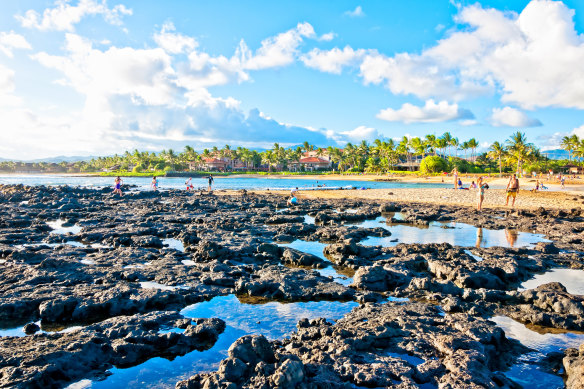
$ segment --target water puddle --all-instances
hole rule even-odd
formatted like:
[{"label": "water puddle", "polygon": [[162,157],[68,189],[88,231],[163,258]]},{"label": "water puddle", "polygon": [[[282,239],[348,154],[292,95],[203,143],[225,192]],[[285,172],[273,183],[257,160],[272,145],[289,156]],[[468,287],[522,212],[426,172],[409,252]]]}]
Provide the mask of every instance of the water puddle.
[{"label": "water puddle", "polygon": [[483,258],[474,254],[469,250],[464,250],[465,253],[470,256],[478,262],[484,261],[483,260]]},{"label": "water puddle", "polygon": [[547,353],[562,351],[567,348],[575,347],[578,348],[584,341],[584,333],[568,332],[561,330],[529,325],[529,327],[508,317],[504,316],[494,316],[491,320],[504,330],[507,337],[518,340],[524,345],[537,351],[523,355],[514,366],[503,374],[520,384],[525,388],[549,389],[564,388],[565,386],[562,377],[544,371],[537,363],[543,359]]},{"label": "water puddle", "polygon": [[192,266],[196,265],[196,262],[192,260],[182,260],[181,263],[186,266]]},{"label": "water puddle", "polygon": [[396,353],[390,352],[386,354],[386,355],[391,357],[400,359],[410,364],[410,365],[417,366],[422,364],[426,361],[423,359],[418,357],[403,353]]},{"label": "water puddle", "polygon": [[[66,333],[73,332],[78,330],[83,329],[83,326],[75,325],[65,326],[48,324],[50,325],[42,325],[40,320],[34,323],[41,328],[34,334],[49,333]],[[32,336],[28,335],[24,332],[24,324],[17,327],[8,328],[0,329],[0,337],[17,337]]]},{"label": "water puddle", "polygon": [[53,229],[50,234],[57,234],[64,235],[69,233],[74,234],[76,234],[80,232],[82,228],[81,226],[75,225],[67,227],[62,226],[66,223],[66,221],[59,219],[59,220],[47,222],[46,224]]},{"label": "water puddle", "polygon": [[162,240],[162,244],[165,246],[168,246],[168,248],[177,250],[178,251],[185,252],[185,248],[182,242],[181,241],[174,238],[167,238]]},{"label": "water puddle", "polygon": [[533,279],[528,280],[522,283],[519,290],[533,289],[541,285],[552,282],[559,282],[566,287],[568,293],[579,295],[584,295],[584,270],[578,269],[574,269],[556,268],[544,273],[535,275]]},{"label": "water puddle", "polygon": [[179,289],[189,289],[189,287],[184,285],[179,286],[175,286],[165,285],[155,282],[151,281],[147,281],[143,282],[140,282],[140,286],[145,289],[153,289],[166,290],[173,291]]},{"label": "water puddle", "polygon": [[550,242],[542,236],[544,235],[517,231],[509,229],[503,230],[494,230],[477,227],[463,223],[450,223],[432,222],[428,225],[386,224],[386,218],[381,216],[373,220],[368,220],[362,223],[351,225],[366,228],[380,227],[392,232],[390,237],[370,237],[361,242],[364,245],[373,246],[380,245],[386,247],[391,247],[401,243],[411,244],[444,243],[459,246],[490,247],[498,246],[503,247],[530,247],[539,242]]},{"label": "water puddle", "polygon": [[323,269],[313,269],[318,272],[323,276],[332,278],[341,285],[348,286],[353,283],[353,272],[350,270],[350,275],[342,274],[343,270],[335,268],[333,264],[328,260],[324,254],[324,248],[328,245],[319,242],[313,241],[296,240],[290,243],[278,244],[281,247],[289,247],[305,253],[314,255],[328,262],[330,265]]},{"label": "water puddle", "polygon": [[104,389],[115,388],[142,387],[174,387],[177,381],[185,379],[196,373],[216,370],[221,360],[227,357],[227,350],[239,337],[251,334],[262,334],[270,339],[282,338],[296,330],[296,323],[303,318],[313,319],[323,317],[332,320],[337,320],[352,310],[358,304],[353,302],[315,302],[289,303],[269,302],[262,304],[250,304],[242,302],[234,295],[216,297],[209,301],[195,304],[184,308],[181,312],[185,317],[198,318],[207,318],[218,317],[226,321],[226,328],[212,348],[205,351],[194,351],[170,361],[163,358],[153,358],[140,365],[125,369],[114,368],[110,370],[112,374],[103,381],[94,381],[87,387]]},{"label": "water puddle", "polygon": [[97,263],[93,260],[87,259],[83,259],[79,261],[81,262],[79,263],[81,263],[85,265],[94,265]]},{"label": "water puddle", "polygon": [[315,223],[315,217],[309,216],[310,215],[305,215],[304,218],[304,223],[306,224],[310,224],[314,225]]}]

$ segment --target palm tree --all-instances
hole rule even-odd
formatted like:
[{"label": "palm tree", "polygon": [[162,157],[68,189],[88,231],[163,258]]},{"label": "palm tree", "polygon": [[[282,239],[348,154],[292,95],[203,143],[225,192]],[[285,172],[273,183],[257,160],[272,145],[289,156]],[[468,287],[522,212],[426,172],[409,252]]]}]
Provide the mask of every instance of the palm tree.
[{"label": "palm tree", "polygon": [[503,176],[502,175],[502,160],[505,155],[506,155],[506,151],[503,145],[496,141],[490,146],[488,153],[487,152],[488,157],[494,160],[498,159],[499,165],[499,172],[500,170],[499,177]]},{"label": "palm tree", "polygon": [[479,145],[478,141],[474,138],[471,138],[468,142],[468,146],[471,150],[471,157],[473,160],[474,163],[476,160],[476,150],[479,146]]},{"label": "palm tree", "polygon": [[[441,140],[444,142],[441,144],[444,144],[444,148],[450,148],[453,138],[451,134],[448,132],[446,132],[442,135]],[[450,152],[449,153],[450,155]]]},{"label": "palm tree", "polygon": [[424,142],[426,145],[427,150],[435,155],[437,155],[437,140],[436,136],[432,134],[425,135]]},{"label": "palm tree", "polygon": [[508,157],[511,162],[517,162],[517,173],[520,173],[522,164],[529,159],[532,155],[535,149],[533,144],[527,142],[525,134],[518,131],[512,135],[507,141],[508,149],[507,147]]}]

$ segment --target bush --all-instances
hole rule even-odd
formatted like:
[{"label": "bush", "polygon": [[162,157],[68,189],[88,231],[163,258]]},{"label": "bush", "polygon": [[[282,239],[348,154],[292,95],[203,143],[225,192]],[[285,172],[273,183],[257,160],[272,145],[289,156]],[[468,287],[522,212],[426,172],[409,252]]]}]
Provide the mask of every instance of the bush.
[{"label": "bush", "polygon": [[422,161],[420,167],[420,172],[424,174],[431,173],[437,173],[445,171],[447,168],[447,162],[442,158],[438,156],[426,156]]},{"label": "bush", "polygon": [[138,164],[133,168],[133,172],[138,173],[143,172],[144,168],[145,167],[141,164]]}]

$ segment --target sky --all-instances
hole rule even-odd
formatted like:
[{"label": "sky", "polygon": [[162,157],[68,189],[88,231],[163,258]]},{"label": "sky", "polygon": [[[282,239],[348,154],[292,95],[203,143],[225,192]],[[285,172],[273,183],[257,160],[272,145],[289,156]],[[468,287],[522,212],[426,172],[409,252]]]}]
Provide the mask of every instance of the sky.
[{"label": "sky", "polygon": [[156,151],[170,148],[181,151],[188,144],[199,150],[213,146],[261,148],[296,145],[306,141],[322,147],[409,136],[440,135],[448,131],[462,142],[475,137],[483,148],[495,141],[503,142],[515,131],[525,132],[529,140],[545,150],[557,148],[562,136],[576,134],[584,138],[584,3],[580,0],[489,0],[469,1],[443,0],[317,1],[251,1],[57,0],[0,0],[0,158],[30,159],[60,156],[111,155],[134,149]]}]

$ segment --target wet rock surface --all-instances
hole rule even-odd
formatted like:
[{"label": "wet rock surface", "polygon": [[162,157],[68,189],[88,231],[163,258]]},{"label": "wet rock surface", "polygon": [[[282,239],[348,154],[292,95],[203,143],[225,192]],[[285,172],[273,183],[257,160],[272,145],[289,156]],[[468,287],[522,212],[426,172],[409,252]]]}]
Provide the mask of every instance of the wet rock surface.
[{"label": "wet rock surface", "polygon": [[[581,210],[545,210],[510,212],[489,209],[480,213],[469,209],[443,206],[368,202],[361,200],[306,200],[294,208],[275,212],[285,202],[279,196],[194,194],[180,191],[156,192],[132,192],[119,199],[105,190],[62,187],[0,186],[0,329],[22,328],[22,336],[0,336],[0,387],[63,387],[78,379],[102,377],[113,366],[133,366],[157,355],[169,358],[212,346],[225,328],[221,318],[187,320],[178,313],[187,305],[232,294],[268,301],[355,301],[363,304],[335,324],[323,320],[301,321],[291,338],[270,341],[258,335],[240,338],[214,373],[201,373],[177,385],[181,387],[396,387],[493,388],[516,387],[504,372],[525,349],[487,320],[490,316],[503,314],[524,323],[571,330],[584,330],[584,297],[569,293],[559,282],[519,291],[521,283],[552,268],[584,269],[584,220]],[[368,237],[392,237],[391,225],[407,226],[421,231],[434,223],[441,223],[446,234],[454,221],[485,229],[525,231],[543,234],[550,240],[524,247],[463,247],[446,243],[400,244],[390,247],[362,245]],[[575,388],[582,361],[581,351],[568,351],[564,360],[568,386]],[[326,244],[322,257],[275,244],[296,240]],[[317,272],[333,263],[337,271],[352,275],[353,283],[347,286]],[[359,224],[384,216],[387,225]],[[383,303],[388,297],[410,299],[401,303]],[[75,327],[73,332],[50,331]],[[183,245],[169,247],[169,239]],[[175,327],[182,332],[164,332]]]}]

